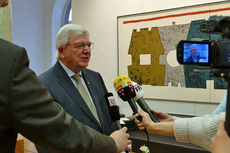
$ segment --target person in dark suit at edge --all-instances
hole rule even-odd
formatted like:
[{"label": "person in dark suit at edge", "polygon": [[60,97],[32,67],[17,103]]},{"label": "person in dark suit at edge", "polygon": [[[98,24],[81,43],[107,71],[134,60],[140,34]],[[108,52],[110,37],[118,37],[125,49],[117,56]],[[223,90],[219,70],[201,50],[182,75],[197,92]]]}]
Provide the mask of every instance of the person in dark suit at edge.
[{"label": "person in dark suit at edge", "polygon": [[[58,32],[56,38],[56,42],[57,60],[56,64],[47,71],[40,75],[39,77],[42,83],[43,83],[55,100],[57,102],[71,115],[76,119],[82,123],[96,130],[101,133],[106,135],[110,135],[115,129],[110,115],[105,97],[107,90],[103,80],[99,73],[86,68],[90,60],[91,54],[91,50],[93,43],[90,41],[89,36],[87,29],[80,25],[76,24],[67,24],[62,27]],[[78,86],[78,81],[82,84],[86,94],[82,94]],[[48,153],[44,149],[36,145],[38,153]],[[75,80],[77,75],[79,80]],[[88,96],[86,100],[84,96]]]},{"label": "person in dark suit at edge", "polygon": [[[116,153],[126,150],[131,150],[128,146],[131,142],[128,138],[130,137],[126,132],[128,128],[124,128],[118,131],[113,132],[110,136],[106,136],[99,133],[93,129],[82,124],[67,113],[64,110],[60,105],[56,103],[47,90],[29,67],[29,62],[27,54],[24,48],[22,48],[7,41],[0,39],[0,50],[1,54],[0,59],[0,116],[0,153],[13,153],[15,149],[17,134],[21,134],[33,142],[54,153],[71,153],[76,152],[81,153],[86,152],[90,153],[94,152],[101,153]],[[8,0],[0,0],[0,7],[6,6],[8,4]]]}]

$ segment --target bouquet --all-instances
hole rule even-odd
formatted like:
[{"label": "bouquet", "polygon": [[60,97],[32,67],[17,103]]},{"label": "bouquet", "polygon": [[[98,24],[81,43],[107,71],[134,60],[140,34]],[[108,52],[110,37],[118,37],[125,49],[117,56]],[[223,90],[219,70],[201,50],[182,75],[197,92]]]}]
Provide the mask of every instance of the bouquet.
[{"label": "bouquet", "polygon": [[143,153],[150,153],[149,148],[145,145],[144,145],[140,147],[140,149],[142,152]]}]

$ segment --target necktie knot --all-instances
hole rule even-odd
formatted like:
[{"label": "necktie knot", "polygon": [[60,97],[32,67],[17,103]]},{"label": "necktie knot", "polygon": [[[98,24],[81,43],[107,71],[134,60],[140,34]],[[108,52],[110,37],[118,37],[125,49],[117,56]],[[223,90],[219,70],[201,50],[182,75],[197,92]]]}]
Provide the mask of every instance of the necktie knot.
[{"label": "necktie knot", "polygon": [[79,74],[76,74],[71,77],[76,81],[76,83],[78,89],[78,84],[81,83],[80,76]]},{"label": "necktie knot", "polygon": [[72,76],[73,79],[78,82],[80,79],[80,75],[78,74],[76,74]]}]

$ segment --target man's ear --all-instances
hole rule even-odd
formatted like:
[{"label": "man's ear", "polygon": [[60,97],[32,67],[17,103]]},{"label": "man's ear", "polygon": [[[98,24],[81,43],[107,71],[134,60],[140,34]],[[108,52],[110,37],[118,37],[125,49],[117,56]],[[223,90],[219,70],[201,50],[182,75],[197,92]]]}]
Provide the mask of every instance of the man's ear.
[{"label": "man's ear", "polygon": [[62,58],[64,57],[63,51],[65,50],[62,48],[58,48],[59,57]]},{"label": "man's ear", "polygon": [[58,48],[58,52],[61,53],[63,52],[63,48]]}]

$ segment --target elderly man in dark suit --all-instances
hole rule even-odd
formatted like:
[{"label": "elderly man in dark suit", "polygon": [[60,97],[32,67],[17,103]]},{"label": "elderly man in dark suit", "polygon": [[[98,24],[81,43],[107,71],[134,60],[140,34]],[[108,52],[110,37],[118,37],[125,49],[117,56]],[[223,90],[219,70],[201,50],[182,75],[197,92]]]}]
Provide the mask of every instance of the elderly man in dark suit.
[{"label": "elderly man in dark suit", "polygon": [[[91,54],[91,48],[93,44],[89,39],[89,35],[87,30],[83,26],[75,24],[69,24],[63,26],[59,31],[56,37],[56,42],[57,58],[58,60],[54,66],[39,76],[40,79],[57,102],[62,105],[65,110],[76,119],[82,123],[96,130],[101,133],[106,135],[110,135],[115,129],[109,112],[105,95],[107,92],[103,79],[99,73],[86,68],[90,60]],[[36,146],[39,153],[45,153],[40,147]],[[79,86],[85,90],[83,94]]]},{"label": "elderly man in dark suit", "polygon": [[187,62],[191,63],[195,63],[199,62],[200,56],[199,58],[198,50],[198,46],[195,44],[194,43],[191,47],[190,52],[190,56],[184,61]]},{"label": "elderly man in dark suit", "polygon": [[[129,135],[126,132],[126,128],[113,132],[110,137],[103,135],[73,119],[69,114],[68,115],[59,104],[55,103],[53,99],[34,73],[29,67],[29,61],[25,49],[4,40],[0,39],[0,50],[1,54],[0,59],[0,114],[0,153],[14,153],[15,146],[18,132],[19,133],[53,153],[71,153],[76,152],[81,153],[85,152],[92,153],[92,152],[105,153],[109,152],[111,153],[120,152],[128,148],[128,144],[131,143],[128,139]],[[6,6],[8,1],[6,0],[0,0],[0,6]]]}]

